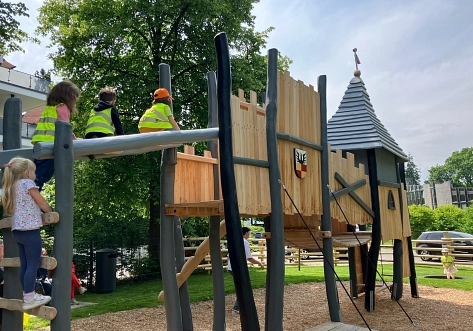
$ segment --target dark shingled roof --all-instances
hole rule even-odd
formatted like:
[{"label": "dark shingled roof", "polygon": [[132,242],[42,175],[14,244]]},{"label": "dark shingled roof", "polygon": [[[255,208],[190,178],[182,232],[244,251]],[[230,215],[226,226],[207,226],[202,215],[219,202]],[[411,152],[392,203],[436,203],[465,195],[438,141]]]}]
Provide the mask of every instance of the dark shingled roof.
[{"label": "dark shingled roof", "polygon": [[407,162],[407,156],[385,128],[376,115],[363,81],[360,77],[353,77],[348,87],[337,111],[328,122],[328,141],[330,142],[332,150],[362,150],[376,148],[384,148]]}]

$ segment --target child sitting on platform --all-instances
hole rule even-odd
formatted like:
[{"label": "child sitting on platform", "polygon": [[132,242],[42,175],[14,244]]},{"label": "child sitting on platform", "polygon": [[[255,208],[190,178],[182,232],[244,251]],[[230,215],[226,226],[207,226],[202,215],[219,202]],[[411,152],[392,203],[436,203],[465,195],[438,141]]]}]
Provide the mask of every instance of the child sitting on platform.
[{"label": "child sitting on platform", "polygon": [[152,104],[152,107],[147,110],[146,111],[141,118],[138,126],[140,133],[154,132],[158,131],[162,131],[173,128],[175,130],[181,130],[175,121],[170,107],[173,99],[165,88],[160,88],[154,91],[154,100]]},{"label": "child sitting on platform", "polygon": [[41,212],[51,212],[52,210],[48,203],[40,193],[34,181],[36,177],[35,173],[36,167],[31,160],[19,157],[14,157],[9,163],[4,165],[2,184],[3,183],[2,203],[5,215],[12,216],[12,237],[17,242],[21,264],[20,269],[20,280],[23,290],[23,301],[22,310],[28,310],[46,304],[51,300],[51,296],[45,296],[35,293],[36,274],[40,263],[42,248],[42,241],[39,229],[43,226]]}]

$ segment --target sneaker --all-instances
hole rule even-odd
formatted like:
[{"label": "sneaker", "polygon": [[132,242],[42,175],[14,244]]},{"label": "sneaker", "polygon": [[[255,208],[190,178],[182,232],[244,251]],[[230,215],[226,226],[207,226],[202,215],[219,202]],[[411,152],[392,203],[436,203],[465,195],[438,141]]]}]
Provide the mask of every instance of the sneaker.
[{"label": "sneaker", "polygon": [[82,294],[84,294],[87,290],[88,289],[84,287],[80,287],[79,289],[79,293]]},{"label": "sneaker", "polygon": [[79,302],[74,298],[72,299],[71,300],[71,305],[79,305]]},{"label": "sneaker", "polygon": [[239,309],[237,309],[233,308],[232,311],[233,314],[239,314],[240,313]]},{"label": "sneaker", "polygon": [[44,296],[40,294],[35,293],[33,298],[31,301],[23,303],[22,308],[24,311],[44,305],[50,302],[51,301],[51,297],[49,296]]}]

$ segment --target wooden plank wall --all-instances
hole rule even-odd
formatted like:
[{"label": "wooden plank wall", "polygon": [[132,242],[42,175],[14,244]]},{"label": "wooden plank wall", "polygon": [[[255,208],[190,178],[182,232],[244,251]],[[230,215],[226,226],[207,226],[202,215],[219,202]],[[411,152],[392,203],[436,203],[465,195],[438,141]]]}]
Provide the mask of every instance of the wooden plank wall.
[{"label": "wooden plank wall", "polygon": [[[240,89],[238,97],[232,96],[231,104],[232,110],[233,152],[234,156],[239,157],[267,161],[266,130],[266,123],[265,110],[261,107],[257,105],[257,97],[255,92],[250,91],[250,102],[245,102],[244,93]],[[260,216],[269,215],[271,208],[270,204],[269,181],[269,170],[266,168],[244,165],[235,164],[235,172],[239,210],[242,216]]]},{"label": "wooden plank wall", "polygon": [[[365,174],[364,165],[360,164],[356,168],[353,153],[346,153],[346,158],[343,157],[341,149],[334,152],[330,153],[329,166],[329,175],[330,187],[334,193],[344,188],[335,178],[335,173],[338,173],[349,185],[364,179],[367,184],[353,191],[371,208],[371,194],[369,182],[369,176]],[[342,209],[340,209],[336,201],[332,199],[331,206],[331,217],[341,223],[346,225],[346,221],[343,212],[346,216],[349,223],[353,225],[358,224],[363,224],[372,223],[372,218],[350,195],[346,194],[337,199]],[[333,232],[336,233],[335,228],[338,228],[334,222],[333,227]],[[342,232],[346,231],[346,227],[341,227]]]},{"label": "wooden plank wall", "polygon": [[[280,163],[281,179],[302,215],[307,216],[312,216],[312,221],[317,223],[318,219],[315,215],[322,215],[321,186],[321,175],[320,160],[321,152],[294,143],[278,140],[278,150]],[[295,81],[288,72],[278,74],[278,105],[277,132],[286,133],[315,144],[321,144],[320,129],[320,97],[311,85],[307,86],[301,81]],[[307,155],[307,175],[302,179],[297,177],[294,168],[294,147],[306,151]],[[283,192],[283,211],[285,215],[296,215],[297,211],[288,197]],[[303,227],[299,217],[288,217],[285,226],[292,227]]]},{"label": "wooden plank wall", "polygon": [[[402,227],[401,214],[402,210],[400,208],[399,193],[398,188],[389,187],[383,186],[379,186],[379,195],[381,227],[381,231],[382,241],[385,242],[394,239],[402,239],[403,235]],[[389,191],[392,191],[396,209],[394,210],[388,209],[388,197]]]},{"label": "wooden plank wall", "polygon": [[410,266],[409,255],[409,251],[406,237],[405,236],[402,240],[403,252],[403,258],[402,256],[403,264],[403,278],[410,277],[411,275]]},{"label": "wooden plank wall", "polygon": [[176,204],[181,203],[188,203],[214,200],[214,184],[213,166],[218,163],[218,160],[211,157],[210,151],[204,151],[204,156],[197,156],[193,147],[185,145],[184,148],[184,153],[177,153],[178,161],[176,167],[175,181],[174,200]]},{"label": "wooden plank wall", "polygon": [[404,184],[401,184],[403,205],[403,237],[410,237],[412,233],[411,232],[410,219],[409,215],[407,197],[407,193],[404,187]]}]

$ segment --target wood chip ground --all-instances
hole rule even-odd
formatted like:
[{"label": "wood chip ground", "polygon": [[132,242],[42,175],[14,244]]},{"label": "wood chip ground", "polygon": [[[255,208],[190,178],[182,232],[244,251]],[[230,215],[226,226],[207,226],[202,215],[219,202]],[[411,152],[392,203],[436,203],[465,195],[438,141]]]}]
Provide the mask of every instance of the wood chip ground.
[{"label": "wood chip ground", "polygon": [[[403,308],[416,325],[416,329],[396,301],[391,300],[388,290],[377,293],[375,311],[371,314],[364,309],[364,296],[354,300],[358,308],[371,328],[380,331],[403,331],[407,330],[420,331],[445,330],[468,331],[473,329],[473,292],[450,289],[419,286],[420,298],[411,298],[410,293],[410,287],[405,283],[403,298],[399,301]],[[302,331],[321,324],[330,320],[329,316],[324,283],[307,283],[285,286],[285,297],[283,323],[285,331]],[[165,311],[163,305],[155,308],[138,309],[105,314],[72,321],[72,331],[147,331],[166,330]],[[194,331],[212,331],[212,317],[213,305],[212,301],[192,304]],[[340,285],[338,284],[343,323],[353,325],[366,326]],[[227,331],[241,330],[239,316],[231,313],[231,308],[236,295],[228,295],[226,299],[227,315]],[[256,289],[254,295],[262,330],[264,330],[264,315],[265,289]],[[349,283],[344,283],[347,288]],[[41,331],[50,330],[46,328]]]}]

